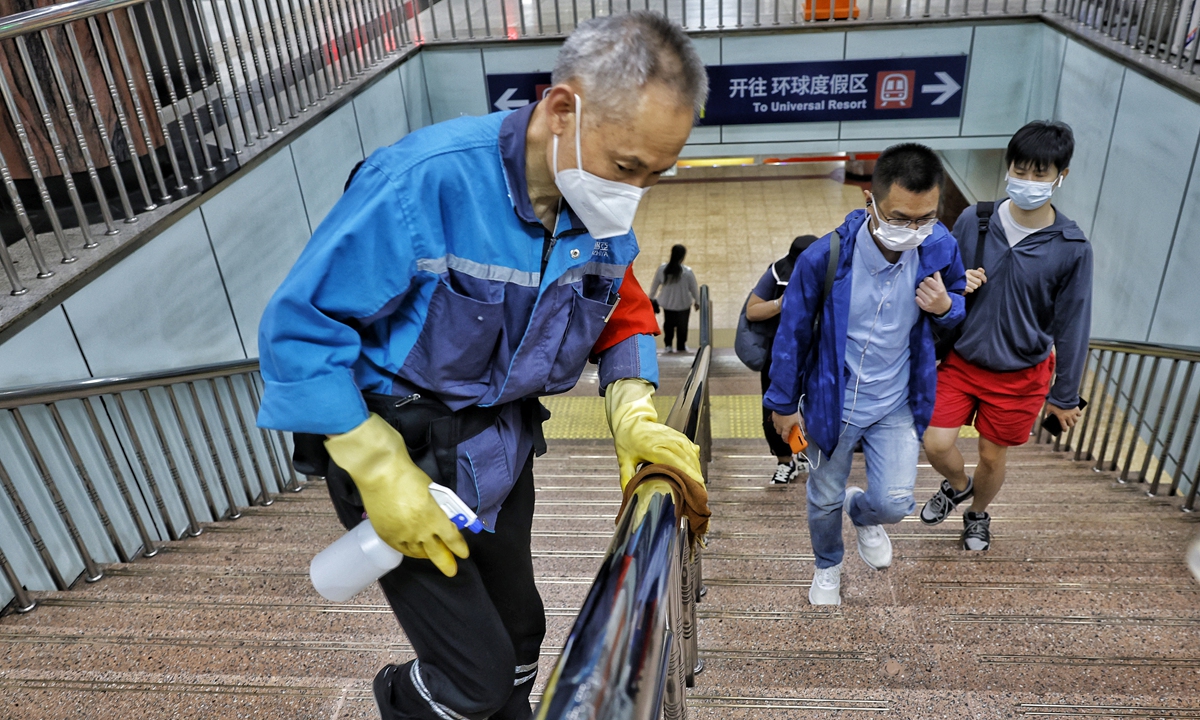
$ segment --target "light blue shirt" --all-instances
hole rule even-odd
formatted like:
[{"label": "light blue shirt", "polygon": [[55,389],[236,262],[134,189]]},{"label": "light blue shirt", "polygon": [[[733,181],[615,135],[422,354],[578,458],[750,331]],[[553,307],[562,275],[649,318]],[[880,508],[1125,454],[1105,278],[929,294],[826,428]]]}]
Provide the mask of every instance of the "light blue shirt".
[{"label": "light blue shirt", "polygon": [[921,315],[915,299],[919,260],[917,249],[904,251],[895,264],[889,264],[875,243],[865,221],[859,230],[852,261],[852,286],[845,357],[846,388],[842,420],[858,427],[870,426],[906,403],[909,398],[910,364],[910,333]]}]

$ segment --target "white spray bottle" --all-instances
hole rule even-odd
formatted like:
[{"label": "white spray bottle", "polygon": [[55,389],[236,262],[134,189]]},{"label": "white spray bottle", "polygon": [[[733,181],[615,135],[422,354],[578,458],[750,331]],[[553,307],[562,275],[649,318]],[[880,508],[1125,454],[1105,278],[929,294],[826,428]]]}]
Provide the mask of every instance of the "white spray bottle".
[{"label": "white spray bottle", "polygon": [[[369,519],[364,519],[361,523],[316,555],[310,563],[310,578],[314,587],[322,597],[335,602],[346,602],[399,565],[405,556],[383,541],[376,533]],[[479,533],[484,526],[472,510],[450,489],[435,483],[430,483],[429,491],[439,506],[459,529]]]}]

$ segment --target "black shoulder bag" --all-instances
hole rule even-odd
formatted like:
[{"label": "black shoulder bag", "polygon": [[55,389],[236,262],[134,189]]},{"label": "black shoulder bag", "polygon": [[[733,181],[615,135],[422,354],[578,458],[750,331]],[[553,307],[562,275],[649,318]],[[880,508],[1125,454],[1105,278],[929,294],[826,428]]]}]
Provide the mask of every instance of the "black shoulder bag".
[{"label": "black shoulder bag", "polygon": [[[778,323],[775,319],[764,321],[749,321],[746,316],[749,296],[740,311],[735,340],[735,352],[740,360],[751,370],[760,371],[765,366],[772,347],[775,334],[778,328]],[[824,306],[826,296],[836,273],[840,244],[840,238],[835,230],[831,235],[831,244],[830,257],[820,303],[814,325],[814,338],[819,326],[819,319]]]}]

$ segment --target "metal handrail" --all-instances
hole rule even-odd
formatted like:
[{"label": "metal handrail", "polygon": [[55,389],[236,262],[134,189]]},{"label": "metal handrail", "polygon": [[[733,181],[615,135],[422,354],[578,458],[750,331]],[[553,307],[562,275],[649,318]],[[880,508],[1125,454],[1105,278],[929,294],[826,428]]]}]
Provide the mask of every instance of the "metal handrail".
[{"label": "metal handrail", "polygon": [[[90,583],[102,579],[101,557],[115,557],[120,563],[157,554],[159,542],[201,534],[200,522],[240,518],[244,505],[271,505],[273,493],[303,488],[288,458],[290,445],[284,434],[255,427],[262,391],[257,358],[195,367],[181,370],[88,380],[0,392],[0,406],[17,428],[19,441],[0,460],[0,484],[20,522],[1,539],[0,572],[10,585],[18,612],[32,611],[36,604],[26,587],[32,578],[20,576],[11,560],[15,553],[25,553],[23,567],[40,566],[58,590],[69,590],[76,575],[47,549],[46,536],[53,535],[68,543],[74,554],[67,559],[67,566],[81,565],[83,578]],[[13,466],[33,472],[41,483],[14,483]],[[46,507],[42,493],[48,495],[55,512],[37,512]]]},{"label": "metal handrail", "polygon": [[260,361],[253,359],[232,361],[150,373],[79,380],[53,384],[0,390],[0,410],[35,404],[47,404],[64,400],[79,399],[99,395],[147,389],[164,385],[198,381],[258,371]]},{"label": "metal handrail", "polygon": [[1095,472],[1116,472],[1118,483],[1148,483],[1147,496],[1158,496],[1165,481],[1168,497],[1187,492],[1181,510],[1193,512],[1200,482],[1200,444],[1193,443],[1200,420],[1200,349],[1138,342],[1093,339],[1090,344],[1079,394],[1089,403],[1077,425],[1055,438],[1040,426],[1040,417],[1034,441],[1052,444],[1055,451],[1070,452],[1074,460],[1091,462]]},{"label": "metal handrail", "polygon": [[70,2],[27,10],[0,18],[0,40],[12,39],[20,35],[29,34],[67,23],[85,19],[97,15],[146,2],[148,0],[76,0]]},{"label": "metal handrail", "polygon": [[[687,517],[676,523],[675,501],[670,493],[654,493],[643,508],[631,501],[620,517],[605,557],[548,682],[536,715],[539,720],[563,720],[577,715],[577,708],[586,707],[593,720],[649,720],[660,716],[674,720],[685,716],[684,688],[692,686],[703,665],[698,656],[696,606],[702,595],[700,548],[691,541]],[[704,470],[711,453],[711,428],[708,418],[708,373],[711,362],[711,306],[707,286],[701,287],[701,345],[685,382],[665,422],[701,446]]]}]

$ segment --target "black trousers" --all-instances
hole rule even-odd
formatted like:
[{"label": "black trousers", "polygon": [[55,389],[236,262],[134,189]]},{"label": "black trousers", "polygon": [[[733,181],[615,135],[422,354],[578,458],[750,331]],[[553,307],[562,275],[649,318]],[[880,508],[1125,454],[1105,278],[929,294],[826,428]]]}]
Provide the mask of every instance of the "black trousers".
[{"label": "black trousers", "polygon": [[[496,532],[462,533],[470,549],[470,559],[458,560],[457,576],[448,579],[428,560],[407,558],[379,582],[403,630],[413,646],[418,659],[400,666],[388,665],[374,679],[374,694],[385,720],[441,720],[462,715],[471,720],[527,720],[532,714],[529,701],[545,630],[545,611],[535,583],[531,552],[531,529],[534,506],[533,456],[532,452],[496,521]],[[361,521],[363,509],[348,475],[331,462],[327,482],[333,503],[342,524],[350,529]]]},{"label": "black trousers", "polygon": [[671,347],[673,338],[677,336],[677,342],[676,349],[682,352],[685,348],[688,335],[688,325],[690,314],[690,309],[676,311],[663,309],[664,320],[663,324],[664,346],[669,349]]},{"label": "black trousers", "polygon": [[[772,454],[777,458],[793,456],[790,446],[776,431],[772,419],[772,411],[763,406],[763,432]],[[771,358],[769,353],[761,373],[761,386],[764,396],[770,386],[769,372],[771,365]]]}]

